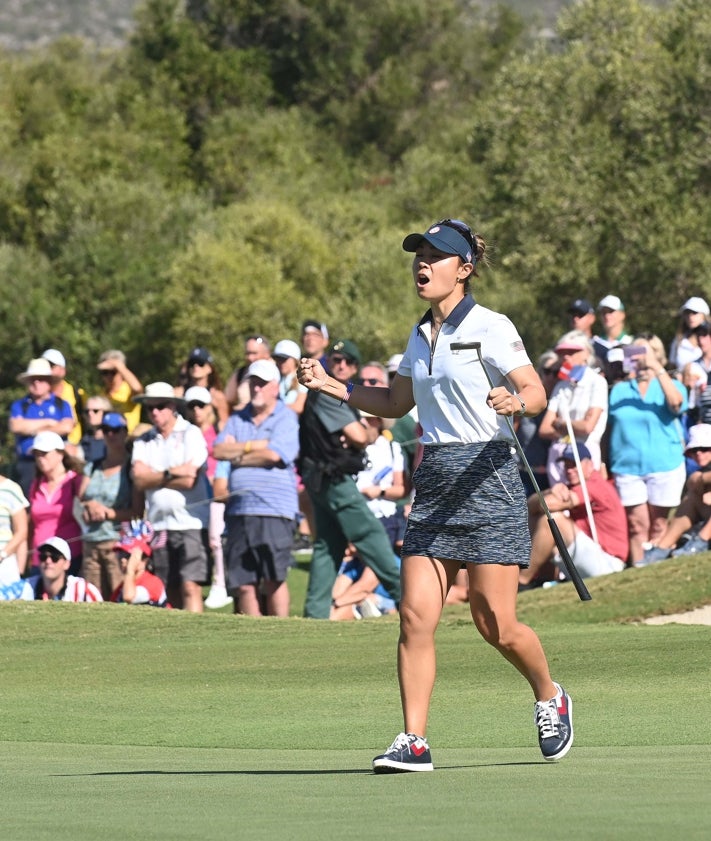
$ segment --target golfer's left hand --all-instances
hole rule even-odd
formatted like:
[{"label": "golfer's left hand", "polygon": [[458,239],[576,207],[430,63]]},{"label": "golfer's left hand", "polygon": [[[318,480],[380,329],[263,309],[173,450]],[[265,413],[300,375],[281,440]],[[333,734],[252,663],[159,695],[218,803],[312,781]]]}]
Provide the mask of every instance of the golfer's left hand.
[{"label": "golfer's left hand", "polygon": [[513,416],[516,412],[520,410],[521,405],[518,399],[509,391],[504,387],[496,387],[489,392],[487,398],[487,405],[495,410],[497,414],[504,416]]}]

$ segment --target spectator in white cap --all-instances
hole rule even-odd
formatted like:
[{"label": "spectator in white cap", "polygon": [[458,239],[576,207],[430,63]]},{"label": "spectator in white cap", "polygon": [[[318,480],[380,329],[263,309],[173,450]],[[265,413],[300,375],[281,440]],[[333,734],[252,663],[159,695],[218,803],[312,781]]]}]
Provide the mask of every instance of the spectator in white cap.
[{"label": "spectator in white cap", "polygon": [[279,398],[280,372],[272,360],[260,359],[250,364],[246,375],[251,399],[243,409],[232,414],[216,442],[214,452],[219,461],[215,480],[215,493],[218,498],[229,492],[226,507],[227,538],[226,547],[227,587],[234,594],[236,611],[255,616],[265,614],[288,617],[290,599],[287,581],[288,570],[293,562],[291,552],[296,512],[298,508],[295,463],[299,450],[299,419]]},{"label": "spectator in white cap", "polygon": [[27,395],[14,401],[10,408],[9,430],[15,437],[15,462],[13,466],[13,477],[21,487],[26,497],[35,474],[35,463],[33,453],[34,436],[43,431],[53,431],[64,439],[74,427],[74,418],[71,407],[68,403],[52,393],[52,387],[57,381],[57,377],[52,371],[50,362],[41,357],[30,361],[26,371],[19,375],[17,380],[27,387]]},{"label": "spectator in white cap", "polygon": [[207,465],[204,478],[205,496],[210,499],[207,535],[210,550],[211,570],[208,574],[210,581],[210,589],[204,603],[207,608],[218,609],[232,603],[232,598],[227,595],[224,564],[223,535],[225,527],[224,503],[214,499],[213,487],[217,463],[213,453],[214,444],[221,427],[212,400],[212,393],[207,387],[194,385],[188,388],[184,394],[186,418],[199,428],[203,435],[208,453]]},{"label": "spectator in white cap", "polygon": [[77,388],[66,380],[67,365],[65,357],[62,352],[54,348],[48,348],[41,356],[49,362],[53,374],[57,379],[52,388],[53,393],[68,403],[71,407],[75,423],[73,428],[67,437],[68,443],[75,447],[79,445],[82,435],[82,426],[83,410],[86,403],[87,393],[81,388]]},{"label": "spectator in white cap", "polygon": [[702,297],[689,297],[679,310],[679,321],[677,329],[669,350],[669,363],[677,373],[678,378],[681,378],[685,366],[698,360],[702,354],[695,329],[707,321],[710,313],[708,304]]},{"label": "spectator in white cap", "polygon": [[173,386],[165,382],[155,382],[146,386],[145,393],[136,395],[135,400],[144,405],[153,425],[149,431],[134,440],[132,454],[132,473],[135,486],[146,494],[147,517],[156,531],[153,556],[154,572],[164,581],[171,605],[194,612],[203,612],[202,585],[208,583],[208,561],[203,539],[203,530],[208,528],[209,510],[204,479],[208,455],[207,445],[200,429],[179,414],[178,409],[185,401],[176,395]]},{"label": "spectator in white cap", "polygon": [[275,346],[272,355],[280,374],[279,394],[284,403],[298,415],[302,413],[308,390],[299,383],[296,372],[301,356],[300,346],[294,341],[286,339],[278,341]]},{"label": "spectator in white cap", "polygon": [[47,538],[56,536],[68,541],[71,548],[71,574],[78,574],[81,567],[82,556],[81,529],[75,517],[75,506],[80,498],[82,481],[82,463],[66,451],[65,442],[56,432],[43,431],[36,436],[33,443],[33,454],[37,467],[37,474],[30,487],[28,495],[29,500],[33,551],[32,566],[37,570],[39,563],[38,549]]},{"label": "spectator in white cap", "polygon": [[[708,551],[711,535],[711,425],[703,423],[691,427],[685,453],[696,462],[698,469],[687,478],[684,496],[672,516],[667,523],[664,531],[651,547],[646,549],[642,560],[635,565],[644,566],[661,561],[671,556],[687,555]],[[692,535],[685,543],[679,544],[686,533]]]},{"label": "spectator in white cap", "polygon": [[608,382],[610,382],[615,378],[610,364],[615,360],[615,355],[610,356],[610,350],[632,343],[632,335],[627,332],[625,323],[626,319],[625,307],[618,296],[609,294],[601,299],[597,308],[602,325],[602,334],[593,336],[593,348]]},{"label": "spectator in white cap", "polygon": [[70,573],[70,561],[71,551],[67,541],[57,536],[46,538],[38,548],[40,571],[26,580],[20,597],[23,600],[50,600],[70,602],[102,602],[103,598],[98,589],[84,579]]},{"label": "spectator in white cap", "polygon": [[316,319],[308,319],[303,322],[301,330],[301,345],[303,353],[303,357],[315,359],[319,360],[327,371],[329,341],[329,332],[325,324]]}]

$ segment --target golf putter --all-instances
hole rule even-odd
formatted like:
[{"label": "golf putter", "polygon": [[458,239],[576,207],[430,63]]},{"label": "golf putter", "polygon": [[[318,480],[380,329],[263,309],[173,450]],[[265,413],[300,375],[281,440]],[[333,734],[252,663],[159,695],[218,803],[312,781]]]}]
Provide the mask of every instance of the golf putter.
[{"label": "golf putter", "polygon": [[[557,524],[553,518],[537,481],[515,432],[512,420],[509,416],[504,416],[512,436],[515,447],[530,479],[545,515],[559,553],[567,573],[574,585],[580,600],[587,601],[592,598],[581,576],[574,564]],[[490,388],[494,389],[494,385],[484,363],[481,353],[481,342],[453,342],[450,346],[451,351],[468,350],[475,350],[480,364],[483,370]]]}]

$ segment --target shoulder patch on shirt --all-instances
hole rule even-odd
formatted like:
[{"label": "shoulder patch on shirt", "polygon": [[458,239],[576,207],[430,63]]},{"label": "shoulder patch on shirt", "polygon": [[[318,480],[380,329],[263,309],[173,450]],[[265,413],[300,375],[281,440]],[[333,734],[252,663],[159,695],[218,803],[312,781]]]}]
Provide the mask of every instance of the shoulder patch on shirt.
[{"label": "shoulder patch on shirt", "polygon": [[522,340],[517,340],[511,344],[511,349],[516,352],[524,351],[524,345]]}]

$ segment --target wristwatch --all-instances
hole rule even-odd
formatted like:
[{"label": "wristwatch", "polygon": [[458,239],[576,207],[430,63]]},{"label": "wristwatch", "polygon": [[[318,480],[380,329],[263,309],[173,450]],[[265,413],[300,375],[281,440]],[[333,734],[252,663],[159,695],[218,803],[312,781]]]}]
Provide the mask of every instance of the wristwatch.
[{"label": "wristwatch", "polygon": [[526,410],[526,404],[519,394],[516,394],[516,396],[519,401],[521,405],[520,409],[514,413],[517,416],[521,417],[525,416]]},{"label": "wristwatch", "polygon": [[163,483],[164,485],[168,483],[173,477],[170,471],[166,469],[163,473]]}]

